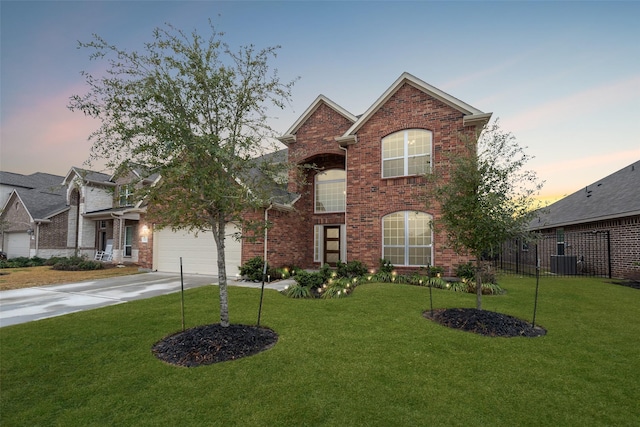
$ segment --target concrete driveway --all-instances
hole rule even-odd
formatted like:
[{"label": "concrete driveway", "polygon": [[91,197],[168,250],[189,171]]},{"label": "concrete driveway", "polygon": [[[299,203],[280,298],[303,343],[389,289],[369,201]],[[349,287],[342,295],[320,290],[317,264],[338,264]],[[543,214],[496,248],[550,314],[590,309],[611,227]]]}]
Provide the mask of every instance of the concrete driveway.
[{"label": "concrete driveway", "polygon": [[[135,275],[117,277],[69,284],[45,286],[4,291],[0,291],[0,327],[12,325],[112,305],[119,304],[134,300],[148,298],[180,291],[181,283],[179,274],[151,272]],[[217,276],[191,275],[184,275],[184,290],[217,283]],[[229,280],[229,285],[253,287],[260,287],[261,284]],[[287,280],[265,285],[265,288],[280,290],[286,286]]]}]

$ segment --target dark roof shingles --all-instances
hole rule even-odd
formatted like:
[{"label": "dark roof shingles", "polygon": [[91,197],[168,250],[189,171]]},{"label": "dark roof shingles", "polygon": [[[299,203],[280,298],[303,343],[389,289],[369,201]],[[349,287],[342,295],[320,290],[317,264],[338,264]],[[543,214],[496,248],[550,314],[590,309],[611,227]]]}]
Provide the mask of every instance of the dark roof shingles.
[{"label": "dark roof shingles", "polygon": [[630,165],[606,177],[599,180],[543,209],[540,218],[534,219],[530,225],[531,229],[539,229],[593,221],[626,216],[640,212],[640,161],[636,161]]}]

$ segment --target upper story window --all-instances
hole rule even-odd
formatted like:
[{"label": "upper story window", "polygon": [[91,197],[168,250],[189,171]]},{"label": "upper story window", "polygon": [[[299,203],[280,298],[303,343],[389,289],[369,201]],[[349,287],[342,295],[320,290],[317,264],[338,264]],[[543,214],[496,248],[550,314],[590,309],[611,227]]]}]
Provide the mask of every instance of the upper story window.
[{"label": "upper story window", "polygon": [[382,139],[382,177],[386,178],[411,175],[418,175],[428,173],[431,169],[432,132],[420,129],[410,129],[394,133]]},{"label": "upper story window", "polygon": [[400,266],[423,266],[432,265],[432,230],[431,226],[432,216],[426,213],[410,211],[401,211],[384,216],[382,220],[383,236],[383,258],[389,260],[393,265]]},{"label": "upper story window", "polygon": [[346,203],[346,185],[345,187],[346,173],[344,170],[336,169],[332,169],[317,174],[315,177],[315,212],[321,213],[324,212],[344,212]]},{"label": "upper story window", "polygon": [[119,206],[123,207],[126,206],[131,206],[134,204],[133,201],[133,188],[129,185],[121,185],[119,189]]}]

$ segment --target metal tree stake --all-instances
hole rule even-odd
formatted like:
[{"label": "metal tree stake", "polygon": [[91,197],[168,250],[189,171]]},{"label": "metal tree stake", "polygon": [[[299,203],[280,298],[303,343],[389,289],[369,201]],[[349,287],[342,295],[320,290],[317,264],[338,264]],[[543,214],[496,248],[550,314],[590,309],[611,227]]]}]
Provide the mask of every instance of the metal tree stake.
[{"label": "metal tree stake", "polygon": [[184,303],[184,287],[183,272],[182,257],[180,257],[180,267],[181,287],[181,308],[182,326],[182,330],[184,333],[185,328],[185,324]]}]

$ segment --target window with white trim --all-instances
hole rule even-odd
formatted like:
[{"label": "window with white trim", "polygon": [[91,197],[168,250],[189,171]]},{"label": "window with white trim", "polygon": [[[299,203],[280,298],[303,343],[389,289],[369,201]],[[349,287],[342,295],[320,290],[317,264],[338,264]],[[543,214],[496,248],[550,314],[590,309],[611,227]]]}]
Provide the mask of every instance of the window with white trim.
[{"label": "window with white trim", "polygon": [[433,241],[431,224],[432,220],[432,216],[426,213],[411,211],[401,211],[384,216],[382,220],[383,238],[383,258],[389,260],[393,265],[400,266],[423,266],[432,265],[432,255]]},{"label": "window with white trim", "polygon": [[419,129],[408,129],[391,134],[382,139],[382,177],[386,178],[413,175],[420,175],[430,172],[431,168],[432,134],[430,131]]},{"label": "window with white trim", "polygon": [[346,201],[346,185],[345,187],[346,173],[344,170],[336,169],[331,169],[317,174],[315,177],[315,213],[332,212],[344,212]]},{"label": "window with white trim", "polygon": [[131,185],[128,184],[120,186],[119,191],[119,207],[132,206],[133,204],[133,189]]}]

